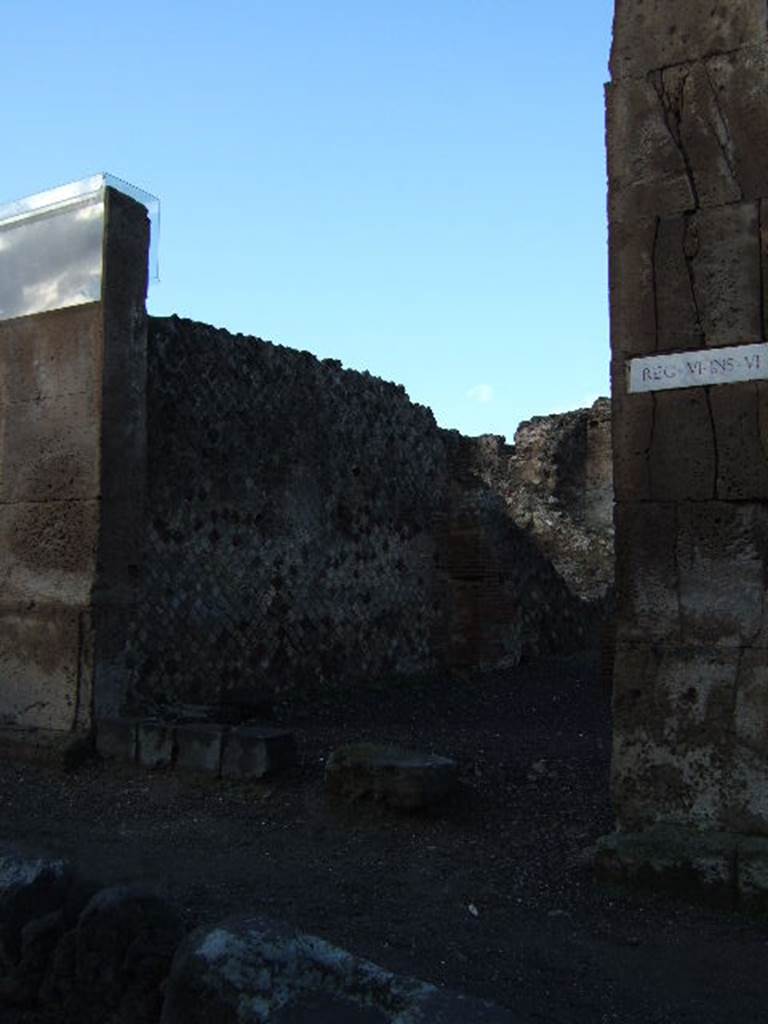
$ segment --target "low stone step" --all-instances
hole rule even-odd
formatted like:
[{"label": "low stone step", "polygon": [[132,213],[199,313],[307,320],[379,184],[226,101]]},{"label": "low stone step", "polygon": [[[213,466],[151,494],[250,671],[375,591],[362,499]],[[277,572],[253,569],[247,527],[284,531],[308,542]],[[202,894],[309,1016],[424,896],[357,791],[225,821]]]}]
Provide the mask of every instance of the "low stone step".
[{"label": "low stone step", "polygon": [[271,726],[252,725],[232,727],[219,723],[198,722],[177,724],[152,719],[119,718],[100,720],[96,726],[96,749],[102,757],[140,764],[144,768],[171,768],[218,777],[237,779],[259,779],[287,768],[296,762],[295,738],[289,730]]}]

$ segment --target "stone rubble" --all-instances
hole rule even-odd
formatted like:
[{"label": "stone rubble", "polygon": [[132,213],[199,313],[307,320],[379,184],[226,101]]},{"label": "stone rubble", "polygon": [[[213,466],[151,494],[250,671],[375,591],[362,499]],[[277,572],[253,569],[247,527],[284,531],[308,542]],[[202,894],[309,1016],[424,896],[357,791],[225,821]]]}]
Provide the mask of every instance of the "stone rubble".
[{"label": "stone rubble", "polygon": [[0,1011],[37,1011],[64,1024],[208,1024],[377,1024],[526,1024],[521,1017],[487,1003],[389,972],[313,936],[297,933],[287,926],[259,915],[235,918],[188,933],[176,908],[154,890],[138,885],[103,886],[83,880],[68,862],[6,846],[0,853]]}]

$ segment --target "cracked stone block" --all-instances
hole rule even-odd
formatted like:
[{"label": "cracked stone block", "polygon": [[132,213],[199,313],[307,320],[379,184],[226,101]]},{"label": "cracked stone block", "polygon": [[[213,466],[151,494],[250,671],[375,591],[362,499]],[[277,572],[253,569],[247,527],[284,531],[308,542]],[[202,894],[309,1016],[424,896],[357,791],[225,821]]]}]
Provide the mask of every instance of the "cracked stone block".
[{"label": "cracked stone block", "polygon": [[663,718],[664,734],[684,760],[686,753],[700,749],[708,750],[714,744],[722,751],[731,741],[723,724],[730,721],[735,700],[740,656],[739,650],[679,646],[663,648],[659,659],[655,682],[655,699]]},{"label": "cracked stone block", "polygon": [[706,70],[717,99],[718,110],[727,131],[728,153],[744,199],[758,199],[768,195],[768,161],[755,158],[755,154],[762,154],[768,151],[768,105],[765,100],[768,83],[768,51],[764,44],[711,57],[706,62]]},{"label": "cracked stone block", "polygon": [[643,76],[651,70],[681,64],[710,54],[727,53],[749,45],[768,41],[768,27],[765,4],[760,0],[730,0],[713,3],[708,0],[688,0],[672,3],[667,0],[646,0],[645,4],[632,0],[616,0],[613,43],[610,62],[611,73],[614,79]]},{"label": "cracked stone block", "polygon": [[760,381],[756,381],[755,385],[757,397],[757,413],[759,437],[762,451],[765,453],[765,457],[768,458],[768,382]]},{"label": "cracked stone block", "polygon": [[677,554],[682,631],[684,640],[711,645],[735,646],[756,641],[762,630],[765,581],[765,566],[768,553],[768,510],[760,504],[734,504],[726,502],[689,503],[679,505]]},{"label": "cracked stone block", "polygon": [[768,172],[763,161],[754,158],[762,143],[768,144],[768,113],[763,99],[768,81],[768,54],[759,48],[744,53],[725,55],[683,66],[665,67],[643,78],[614,82],[606,91],[609,136],[613,140],[609,152],[610,211],[612,219],[628,222],[657,215],[663,217],[701,209],[726,208],[743,200],[763,199],[768,188]]},{"label": "cracked stone block", "polygon": [[763,692],[766,682],[767,650],[697,645],[619,643],[616,650],[613,711],[614,745],[611,773],[611,788],[621,830],[643,831],[660,823],[699,830],[768,837],[768,768],[766,764],[767,716]]},{"label": "cracked stone block", "polygon": [[218,776],[220,772],[225,727],[213,724],[186,724],[176,727],[177,758],[176,763],[178,768],[192,772]]},{"label": "cracked stone block", "polygon": [[646,729],[652,721],[653,713],[653,690],[658,667],[658,655],[655,647],[648,644],[636,643],[627,643],[618,641],[615,646],[613,682],[613,718],[615,734],[639,732]]},{"label": "cracked stone block", "polygon": [[731,726],[741,651],[735,647],[685,646],[656,643],[617,644],[614,684],[614,743],[611,770],[611,788],[621,830],[642,831],[662,822],[704,830],[733,830],[736,822],[744,819],[744,787],[736,769],[740,761]]},{"label": "cracked stone block", "polygon": [[765,412],[762,407],[763,397],[756,383],[747,382],[712,388],[709,397],[715,431],[717,458],[717,497],[722,500],[745,500],[768,499],[768,463],[764,425]]},{"label": "cracked stone block", "polygon": [[717,207],[742,200],[742,190],[736,177],[727,125],[720,107],[715,86],[704,63],[697,63],[689,66],[667,68],[657,73],[655,83],[669,116],[670,130],[677,133],[681,150],[691,171],[697,204],[702,207]]},{"label": "cracked stone block", "polygon": [[617,546],[616,567],[617,634],[620,640],[658,640],[680,638],[680,612],[678,592],[677,555],[677,516],[675,505],[644,502],[617,503],[615,507],[615,522]]},{"label": "cracked stone block", "polygon": [[704,338],[708,346],[743,344],[762,341],[762,288],[758,206],[754,203],[742,203],[700,211],[690,218],[688,233],[685,244],[691,268],[695,301]]},{"label": "cracked stone block", "polygon": [[768,7],[760,0],[708,3],[703,0],[616,0],[611,69],[614,81],[606,90],[611,263],[612,373],[617,585],[617,644],[614,662],[614,741],[611,790],[622,834],[605,855],[604,870],[617,878],[679,888],[702,882],[725,897],[736,894],[737,836],[768,834],[768,705],[763,697],[768,677],[768,623],[764,612],[768,553],[768,385],[752,382],[653,392],[646,403],[632,402],[624,377],[627,361],[639,354],[684,353],[758,343],[768,335],[764,282],[768,279],[768,237],[764,204],[768,195],[768,104]]},{"label": "cracked stone block", "polygon": [[641,220],[634,220],[629,223],[613,220],[609,226],[610,239],[609,260],[611,330],[611,344],[614,358],[645,355],[656,352],[657,343],[656,305],[654,295],[655,280],[654,269],[654,249],[657,233],[657,221],[654,216]]},{"label": "cracked stone block", "polygon": [[[760,160],[750,162],[761,166],[760,176],[749,174],[749,165],[734,147],[730,132],[730,120],[741,122],[740,98],[730,94],[727,108],[720,102],[725,86],[714,81],[706,64],[697,64],[689,67],[664,69],[643,80],[631,80],[608,86],[606,94],[608,124],[613,143],[609,150],[609,206],[612,220],[628,223],[657,216],[666,217],[702,210],[726,210],[744,200],[753,201],[764,197],[768,178]],[[763,67],[752,75],[752,92],[766,91],[768,69]],[[758,114],[763,136],[768,139],[768,120],[764,109]],[[754,138],[749,136],[747,152],[756,153]],[[740,177],[745,176],[750,186],[745,188]]]},{"label": "cracked stone block", "polygon": [[244,726],[231,729],[227,736],[221,763],[221,777],[246,779],[251,778],[260,778],[291,766],[295,761],[295,741],[292,733],[278,728],[257,726]]},{"label": "cracked stone block", "polygon": [[677,214],[695,209],[696,201],[683,154],[668,128],[662,103],[652,83],[645,80],[632,80],[609,85],[606,89],[607,127],[610,144],[608,153],[609,213],[611,222],[631,223],[648,218]]},{"label": "cracked stone block", "polygon": [[175,727],[166,723],[146,720],[138,723],[137,728],[137,755],[138,763],[144,767],[151,768],[169,767],[173,762],[175,747]]},{"label": "cracked stone block", "polygon": [[755,752],[761,757],[768,755],[768,652],[763,648],[744,649],[739,667],[736,699],[733,716],[733,722],[737,741]]},{"label": "cracked stone block", "polygon": [[131,762],[135,762],[137,750],[137,732],[138,720],[131,718],[115,718],[113,719],[101,719],[96,724],[96,749],[101,756]]},{"label": "cracked stone block", "polygon": [[651,498],[655,501],[700,501],[714,498],[715,493],[716,457],[712,419],[706,389],[691,388],[679,391],[657,392],[653,396],[654,412],[652,439],[648,460]]},{"label": "cracked stone block", "polygon": [[689,216],[678,215],[659,219],[653,255],[655,293],[658,323],[658,351],[703,348],[705,341],[695,294],[693,269],[689,258],[693,233]]},{"label": "cracked stone block", "polygon": [[650,499],[650,482],[649,453],[653,437],[655,410],[655,396],[651,393],[626,394],[625,362],[621,360],[612,364],[613,389],[612,418],[613,474],[614,498],[618,501],[641,501]]},{"label": "cracked stone block", "polygon": [[672,349],[754,343],[762,341],[763,315],[761,300],[762,278],[762,259],[759,207],[757,203],[737,203],[715,209],[705,209],[689,216],[665,219],[660,222],[655,261],[659,320],[659,347]]},{"label": "cracked stone block", "polygon": [[349,800],[370,799],[398,809],[412,810],[425,807],[442,799],[454,789],[457,781],[458,765],[453,759],[372,743],[347,744],[333,751],[326,764],[326,789],[329,795]]}]

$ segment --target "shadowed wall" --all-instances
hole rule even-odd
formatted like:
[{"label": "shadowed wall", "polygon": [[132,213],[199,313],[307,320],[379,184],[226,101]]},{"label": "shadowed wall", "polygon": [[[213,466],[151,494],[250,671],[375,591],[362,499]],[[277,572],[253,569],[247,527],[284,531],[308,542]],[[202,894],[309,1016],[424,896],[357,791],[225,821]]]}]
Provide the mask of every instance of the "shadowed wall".
[{"label": "shadowed wall", "polygon": [[359,679],[406,677],[438,670],[515,664],[524,653],[580,646],[594,615],[565,585],[532,543],[511,521],[502,497],[485,483],[482,450],[473,441],[438,429],[430,410],[410,402],[403,389],[363,373],[343,370],[340,363],[184,320],[150,318],[148,358],[148,483],[143,561],[145,583],[127,654],[132,709],[164,708],[170,713],[187,705],[256,705],[282,691],[351,686]]}]

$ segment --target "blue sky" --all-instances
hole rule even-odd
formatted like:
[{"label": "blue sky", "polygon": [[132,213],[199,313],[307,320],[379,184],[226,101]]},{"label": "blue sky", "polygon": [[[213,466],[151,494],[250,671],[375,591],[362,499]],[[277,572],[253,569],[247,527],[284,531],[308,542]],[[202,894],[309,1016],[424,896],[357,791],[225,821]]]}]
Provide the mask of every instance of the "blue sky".
[{"label": "blue sky", "polygon": [[609,389],[603,100],[613,4],[609,0],[530,2],[519,0],[225,0],[214,3],[137,0],[122,6],[74,0],[66,5],[4,0],[2,82],[4,135],[0,203],[105,169],[161,197],[161,282],[150,291],[149,310],[159,316],[173,312],[312,352],[404,384],[412,399],[431,406],[440,424],[470,433],[512,433],[520,419],[587,404]]}]

